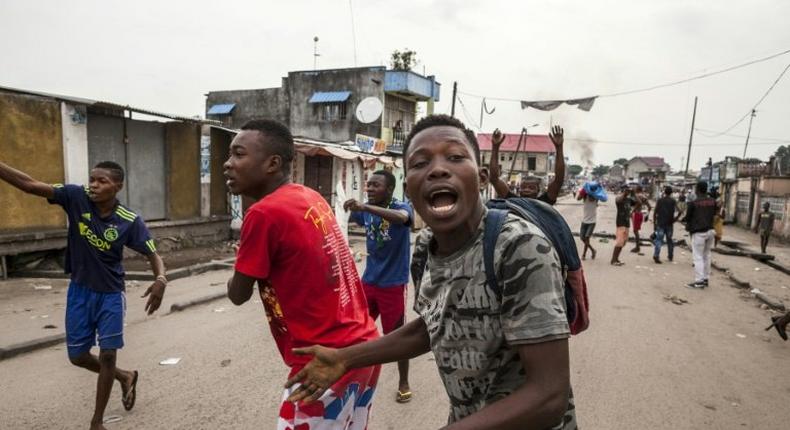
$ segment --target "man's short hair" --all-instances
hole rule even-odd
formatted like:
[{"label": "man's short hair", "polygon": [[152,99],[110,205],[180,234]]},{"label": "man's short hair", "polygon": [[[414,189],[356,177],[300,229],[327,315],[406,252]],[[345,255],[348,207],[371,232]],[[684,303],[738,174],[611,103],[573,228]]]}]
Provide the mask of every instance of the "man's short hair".
[{"label": "man's short hair", "polygon": [[708,183],[705,181],[699,181],[698,183],[697,181],[695,188],[697,193],[707,193],[708,187]]},{"label": "man's short hair", "polygon": [[665,186],[664,189],[664,193],[668,195],[673,193],[673,188],[670,186]]},{"label": "man's short hair", "polygon": [[416,123],[406,138],[403,149],[404,170],[406,170],[405,162],[410,144],[415,136],[422,131],[432,127],[441,126],[449,126],[457,128],[462,131],[473,150],[476,162],[480,166],[480,152],[479,145],[474,132],[469,129],[459,120],[450,116],[442,114],[433,114],[425,117]]},{"label": "man's short hair", "polygon": [[241,128],[241,130],[254,130],[259,132],[264,135],[269,153],[268,155],[279,155],[283,163],[282,171],[287,174],[291,172],[291,164],[295,156],[295,150],[293,137],[288,127],[275,120],[269,119],[259,119],[246,122]]},{"label": "man's short hair", "polygon": [[107,170],[111,173],[113,179],[120,183],[123,183],[125,179],[125,172],[122,166],[115,162],[111,161],[103,161],[96,164],[93,168],[99,168]]},{"label": "man's short hair", "polygon": [[382,169],[380,170],[374,171],[371,176],[373,175],[377,175],[384,176],[385,178],[385,184],[387,188],[393,187],[392,188],[394,189],[396,184],[396,180],[394,175],[390,171]]}]

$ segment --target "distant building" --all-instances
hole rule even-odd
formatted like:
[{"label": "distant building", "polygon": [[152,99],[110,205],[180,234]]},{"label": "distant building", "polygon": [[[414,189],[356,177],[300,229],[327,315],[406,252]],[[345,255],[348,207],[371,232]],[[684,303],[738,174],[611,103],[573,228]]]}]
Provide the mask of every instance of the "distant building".
[{"label": "distant building", "polygon": [[608,175],[609,182],[614,183],[621,183],[625,182],[624,167],[618,164],[614,164],[610,169]]},{"label": "distant building", "polygon": [[[548,135],[527,135],[526,142],[521,141],[521,148],[519,144],[520,134],[505,134],[505,139],[500,147],[499,156],[499,163],[502,173],[506,174],[512,170],[513,175],[530,176],[539,176],[547,179],[554,172],[554,157],[556,153],[554,146]],[[490,162],[492,149],[492,134],[478,134],[477,138],[480,148],[482,163],[487,166]],[[511,181],[516,180],[511,177]]]},{"label": "distant building", "polygon": [[623,176],[629,181],[644,183],[652,183],[654,179],[663,179],[666,174],[670,171],[670,166],[666,163],[662,157],[634,157],[628,161],[624,167]]}]

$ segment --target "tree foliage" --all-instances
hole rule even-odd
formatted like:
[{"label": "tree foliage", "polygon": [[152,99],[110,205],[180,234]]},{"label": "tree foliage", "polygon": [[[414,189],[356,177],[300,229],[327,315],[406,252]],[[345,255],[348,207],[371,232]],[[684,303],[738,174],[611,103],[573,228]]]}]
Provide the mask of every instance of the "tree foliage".
[{"label": "tree foliage", "polygon": [[595,177],[600,177],[605,175],[609,173],[610,169],[610,166],[600,165],[597,166],[592,169],[592,175]]},{"label": "tree foliage", "polygon": [[629,160],[625,158],[619,158],[614,161],[613,164],[618,165],[625,166],[628,162]]},{"label": "tree foliage", "polygon": [[569,165],[567,169],[569,174],[573,176],[577,176],[578,175],[583,171],[583,167],[581,165],[577,165],[573,164],[574,165]]},{"label": "tree foliage", "polygon": [[776,151],[774,155],[776,157],[779,168],[781,172],[785,174],[790,171],[790,145],[786,146],[782,144]]},{"label": "tree foliage", "polygon": [[393,70],[408,71],[412,70],[418,63],[417,56],[416,52],[407,48],[403,51],[395,50],[391,55],[391,61],[390,65]]}]

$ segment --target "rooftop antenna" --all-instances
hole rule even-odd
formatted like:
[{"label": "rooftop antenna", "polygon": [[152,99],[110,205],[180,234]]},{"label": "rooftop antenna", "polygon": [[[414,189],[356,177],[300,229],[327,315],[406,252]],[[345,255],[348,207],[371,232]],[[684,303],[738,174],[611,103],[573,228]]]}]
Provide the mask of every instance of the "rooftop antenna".
[{"label": "rooftop antenna", "polygon": [[318,47],[317,49],[319,39],[317,35],[313,38],[314,44],[314,55],[313,53],[314,59],[314,70],[317,70],[317,60],[320,55],[318,52]]}]

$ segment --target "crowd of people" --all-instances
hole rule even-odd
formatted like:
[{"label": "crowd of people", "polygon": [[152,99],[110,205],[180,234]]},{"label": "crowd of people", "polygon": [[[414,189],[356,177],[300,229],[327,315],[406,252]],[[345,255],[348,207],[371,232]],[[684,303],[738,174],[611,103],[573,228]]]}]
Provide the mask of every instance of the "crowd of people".
[{"label": "crowd of people", "polygon": [[[542,178],[522,177],[515,191],[500,175],[498,151],[505,137],[498,129],[493,134],[491,164],[483,169],[476,135],[456,118],[433,114],[417,122],[406,139],[403,152],[407,204],[392,197],[397,179],[387,170],[374,171],[366,180],[366,202],[351,199],[343,203],[345,214],[335,214],[326,200],[314,190],[291,182],[291,166],[296,153],[290,129],[273,120],[253,120],[243,126],[232,142],[223,171],[229,191],[256,201],[245,213],[234,272],[227,284],[227,296],[237,306],[251,300],[256,284],[273,337],[289,373],[279,410],[278,429],[366,429],[382,364],[397,362],[399,381],[393,399],[404,404],[414,397],[409,382],[409,360],[431,351],[450,401],[447,429],[576,429],[575,405],[570,383],[568,340],[570,333],[563,268],[548,236],[537,224],[511,214],[505,218],[493,251],[494,276],[487,276],[483,240],[489,212],[480,190],[491,184],[499,199],[527,198],[555,205],[564,180],[563,129],[555,125],[549,136],[557,151],[554,179],[542,192]],[[121,384],[123,407],[133,409],[139,373],[116,367],[116,352],[123,347],[124,288],[121,250],[126,246],[147,256],[156,279],[146,291],[146,310],[152,314],[160,306],[167,282],[164,265],[143,220],[115,198],[124,185],[124,169],[112,162],[100,162],[91,171],[88,187],[45,184],[0,162],[0,178],[25,192],[44,197],[63,208],[70,219],[66,271],[71,273],[66,316],[68,355],[73,364],[99,374],[91,429],[103,429],[103,415],[115,380]],[[690,233],[695,272],[691,288],[707,288],[710,281],[710,252],[716,237],[714,224],[721,207],[700,181],[692,201],[675,200],[671,186],[665,188],[654,209],[653,261],[661,265],[660,250],[666,242],[668,261],[674,258],[673,226],[682,219]],[[643,188],[624,186],[615,198],[617,227],[611,265],[622,266],[620,256],[633,230],[634,253],[641,254],[642,228],[653,208]],[[591,242],[596,226],[598,205],[608,199],[604,186],[590,181],[574,196],[582,202],[581,259],[596,259],[597,251]],[[367,259],[363,275],[359,277],[352,253],[337,222],[340,215],[365,228]],[[412,256],[409,236],[417,214],[428,225],[420,234]],[[406,320],[410,268],[415,290],[413,308],[419,318]],[[766,247],[773,219],[767,208],[758,225]],[[783,338],[790,315],[771,321]],[[89,353],[98,340],[99,356]],[[501,291],[491,291],[492,277]],[[382,333],[375,326],[380,317]]]}]

